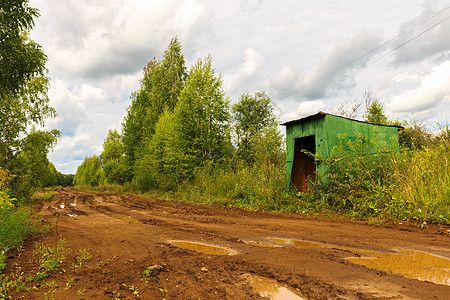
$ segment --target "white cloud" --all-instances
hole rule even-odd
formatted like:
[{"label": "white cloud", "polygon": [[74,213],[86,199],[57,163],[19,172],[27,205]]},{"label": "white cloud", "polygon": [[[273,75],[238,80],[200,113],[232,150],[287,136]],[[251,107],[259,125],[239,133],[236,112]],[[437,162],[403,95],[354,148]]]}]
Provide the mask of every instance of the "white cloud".
[{"label": "white cloud", "polygon": [[[450,22],[448,19],[450,9],[447,2],[441,5],[437,2],[425,2],[423,10],[420,15],[400,25],[399,33],[401,36],[392,46],[393,48],[400,47],[395,52],[393,61],[397,64],[401,64],[416,63],[421,60],[433,58],[441,61],[450,59],[450,40],[448,37],[450,30]],[[422,35],[421,33],[427,33]]]},{"label": "white cloud", "polygon": [[376,52],[365,55],[381,44],[380,34],[375,31],[364,30],[356,34],[347,37],[340,40],[327,50],[321,58],[316,67],[305,77],[303,94],[309,98],[319,98],[331,93],[335,95],[337,90],[348,90],[355,86],[354,73],[358,70],[364,68]]},{"label": "white cloud", "polygon": [[297,105],[293,107],[284,114],[282,115],[281,119],[284,120],[290,120],[297,119],[308,116],[309,115],[317,113],[325,108],[325,104],[321,101],[302,101]]},{"label": "white cloud", "polygon": [[254,50],[250,48],[246,48],[244,52],[244,60],[240,65],[238,71],[232,75],[224,76],[224,87],[227,92],[231,94],[237,91],[241,94],[255,92],[254,88],[255,84],[257,85],[261,85],[261,76],[263,71],[264,61],[263,57],[258,53]]},{"label": "white cloud", "polygon": [[37,26],[41,31],[34,38],[43,44],[50,58],[49,63],[50,70],[59,76],[68,77],[75,75],[95,79],[99,78],[112,77],[118,74],[133,74],[139,69],[143,67],[147,61],[155,56],[159,56],[172,37],[179,36],[181,40],[193,41],[205,19],[205,11],[201,2],[193,0],[179,2],[174,0],[170,1],[152,1],[148,3],[119,0],[107,1],[90,1],[70,0],[66,1],[52,0],[34,0],[32,4],[45,7],[40,13],[53,16],[42,21],[38,20]]},{"label": "white cloud", "polygon": [[394,112],[410,112],[426,110],[434,107],[443,101],[450,101],[450,61],[446,61],[440,65],[433,68],[430,73],[425,75],[418,86],[414,89],[408,90],[398,95],[392,97],[387,106],[387,110]]}]

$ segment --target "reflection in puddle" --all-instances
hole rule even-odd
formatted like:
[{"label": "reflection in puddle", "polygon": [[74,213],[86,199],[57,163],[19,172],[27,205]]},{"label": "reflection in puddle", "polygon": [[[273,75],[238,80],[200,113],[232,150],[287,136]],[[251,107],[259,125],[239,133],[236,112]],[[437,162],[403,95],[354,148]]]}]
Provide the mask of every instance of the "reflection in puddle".
[{"label": "reflection in puddle", "polygon": [[408,278],[432,282],[438,284],[450,285],[450,260],[446,258],[419,251],[411,250],[399,250],[399,253],[383,253],[372,251],[348,248],[299,240],[275,238],[268,238],[269,240],[280,243],[304,247],[329,248],[344,250],[363,255],[360,257],[351,257],[347,259],[352,262],[370,268],[402,276]]},{"label": "reflection in puddle", "polygon": [[67,216],[72,217],[76,217],[79,215],[73,214],[67,214]]},{"label": "reflection in puddle", "polygon": [[78,204],[74,203],[70,203],[71,206],[76,206]]},{"label": "reflection in puddle", "polygon": [[61,204],[60,207],[62,209],[64,209],[65,208],[65,204]]},{"label": "reflection in puddle", "polygon": [[257,292],[260,296],[268,298],[274,300],[299,300],[306,299],[299,296],[297,291],[285,284],[280,283],[273,279],[265,277],[259,276],[254,276],[249,274],[245,274],[240,277],[247,279],[251,285],[255,292]]},{"label": "reflection in puddle", "polygon": [[370,256],[371,257],[354,257],[348,258],[351,262],[371,268],[403,276],[407,278],[417,279],[423,281],[428,281],[439,284],[450,285],[450,260],[445,258],[418,251],[406,250],[399,250],[403,254],[397,253],[381,253],[369,251],[357,251]]},{"label": "reflection in puddle", "polygon": [[207,254],[216,255],[233,255],[237,254],[237,251],[231,249],[199,243],[184,241],[168,241],[171,243],[181,248],[195,251]]}]

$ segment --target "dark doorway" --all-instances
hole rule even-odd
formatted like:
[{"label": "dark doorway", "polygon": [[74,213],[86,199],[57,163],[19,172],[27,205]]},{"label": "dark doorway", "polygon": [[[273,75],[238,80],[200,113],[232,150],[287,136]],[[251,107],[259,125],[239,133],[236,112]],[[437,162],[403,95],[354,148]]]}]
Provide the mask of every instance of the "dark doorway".
[{"label": "dark doorway", "polygon": [[312,157],[302,152],[302,150],[305,150],[315,154],[315,136],[306,136],[308,137],[296,138],[295,141],[294,158],[291,179],[292,184],[296,186],[300,192],[308,192],[307,185],[308,177],[315,179],[315,173],[316,167],[314,161]]}]

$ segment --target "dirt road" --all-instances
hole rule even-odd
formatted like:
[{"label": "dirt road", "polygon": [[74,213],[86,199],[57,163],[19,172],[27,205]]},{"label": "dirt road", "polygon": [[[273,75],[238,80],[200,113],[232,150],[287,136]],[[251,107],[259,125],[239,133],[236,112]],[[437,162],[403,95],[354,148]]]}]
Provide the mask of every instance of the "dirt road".
[{"label": "dirt road", "polygon": [[[238,209],[181,203],[120,194],[95,194],[64,188],[41,208],[41,213],[47,222],[56,222],[55,231],[45,238],[45,243],[54,245],[60,239],[65,239],[72,252],[60,270],[48,278],[58,284],[52,296],[57,299],[151,299],[260,299],[262,295],[276,299],[277,287],[269,284],[276,282],[287,286],[278,290],[279,299],[289,299],[288,286],[298,299],[450,299],[450,228],[432,227],[422,229],[401,225],[390,228],[380,228],[360,222],[320,220],[296,215],[285,215],[247,211]],[[69,267],[79,249],[88,249],[92,256],[81,268]],[[43,299],[44,289],[21,296],[27,299]],[[210,249],[201,245],[211,245],[219,248]],[[198,251],[182,248],[196,246]],[[370,262],[370,268],[360,265]],[[396,265],[404,263],[406,269]],[[179,243],[191,242],[200,244]]]}]

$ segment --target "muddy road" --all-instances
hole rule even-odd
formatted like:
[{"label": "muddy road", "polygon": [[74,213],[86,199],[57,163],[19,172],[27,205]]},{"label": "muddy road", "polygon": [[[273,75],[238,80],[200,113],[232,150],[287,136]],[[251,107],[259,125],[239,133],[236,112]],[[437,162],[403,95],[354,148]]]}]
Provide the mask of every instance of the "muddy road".
[{"label": "muddy road", "polygon": [[[58,283],[52,294],[55,299],[260,299],[264,296],[274,299],[450,299],[450,227],[430,227],[423,229],[402,225],[386,228],[377,227],[361,222],[323,220],[308,217],[247,211],[238,209],[173,202],[121,194],[100,194],[83,192],[65,188],[42,206],[40,213],[46,221],[55,223],[54,231],[43,239],[45,243],[55,245],[61,238],[72,251],[64,265],[47,279]],[[74,268],[69,265],[80,249],[88,249],[92,256],[83,266]],[[27,299],[43,299],[45,290],[38,290],[21,296]],[[32,256],[25,253],[21,259]]]}]

